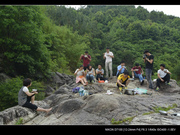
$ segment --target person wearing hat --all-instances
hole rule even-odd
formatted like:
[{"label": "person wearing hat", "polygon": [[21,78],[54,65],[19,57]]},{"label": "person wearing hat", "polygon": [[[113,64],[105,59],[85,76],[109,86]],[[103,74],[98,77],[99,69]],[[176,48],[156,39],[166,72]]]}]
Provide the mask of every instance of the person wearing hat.
[{"label": "person wearing hat", "polygon": [[144,53],[144,57],[143,58],[146,66],[145,69],[146,77],[149,84],[149,88],[152,89],[153,89],[153,83],[151,77],[153,68],[154,56],[147,50],[145,50]]},{"label": "person wearing hat", "polygon": [[84,71],[85,70],[87,69],[89,65],[91,60],[91,56],[89,54],[88,56],[88,51],[85,51],[85,52],[84,56],[83,53],[80,57],[80,60],[83,60]]},{"label": "person wearing hat", "polygon": [[110,78],[112,78],[112,73],[113,75],[112,68],[112,58],[114,58],[114,57],[113,53],[109,51],[109,47],[106,48],[106,53],[102,53],[104,54],[103,57],[105,60],[106,58],[105,62],[106,76],[107,79],[109,75],[108,69],[109,67],[110,73]]}]

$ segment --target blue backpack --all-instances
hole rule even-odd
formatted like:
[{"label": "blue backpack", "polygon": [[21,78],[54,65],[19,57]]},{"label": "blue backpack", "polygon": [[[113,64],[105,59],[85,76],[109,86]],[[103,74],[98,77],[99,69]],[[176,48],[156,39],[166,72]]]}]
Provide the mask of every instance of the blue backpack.
[{"label": "blue backpack", "polygon": [[72,89],[73,94],[74,93],[78,93],[80,88],[81,87],[76,87]]}]

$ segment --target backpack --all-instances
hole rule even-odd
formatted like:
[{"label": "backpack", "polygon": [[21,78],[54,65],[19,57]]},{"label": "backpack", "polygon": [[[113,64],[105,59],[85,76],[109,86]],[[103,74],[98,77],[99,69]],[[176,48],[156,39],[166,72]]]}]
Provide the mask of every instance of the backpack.
[{"label": "backpack", "polygon": [[76,87],[72,89],[73,94],[74,93],[78,93],[80,88],[81,87]]}]

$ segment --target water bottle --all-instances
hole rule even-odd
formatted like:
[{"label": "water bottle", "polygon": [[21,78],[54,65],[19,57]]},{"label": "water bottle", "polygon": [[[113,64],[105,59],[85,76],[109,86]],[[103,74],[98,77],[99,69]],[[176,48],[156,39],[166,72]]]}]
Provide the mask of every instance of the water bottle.
[{"label": "water bottle", "polygon": [[84,90],[83,93],[85,96],[88,96],[89,94],[87,90]]},{"label": "water bottle", "polygon": [[83,94],[84,88],[82,85],[79,90],[80,97],[81,96],[85,95]]}]

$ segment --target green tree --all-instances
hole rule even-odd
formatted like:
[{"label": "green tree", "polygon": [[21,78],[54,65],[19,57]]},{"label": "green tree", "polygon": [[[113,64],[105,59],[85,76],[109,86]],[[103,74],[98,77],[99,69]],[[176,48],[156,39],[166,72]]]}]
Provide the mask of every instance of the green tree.
[{"label": "green tree", "polygon": [[36,76],[40,77],[45,75],[46,76],[48,71],[50,58],[49,55],[47,48],[43,43],[44,43],[44,38],[41,27],[43,18],[42,16],[39,8],[35,6],[1,6],[0,8],[1,12],[0,16],[2,21],[0,23],[0,28],[1,38],[0,42],[1,46],[1,52],[3,55],[3,60],[2,64],[3,68],[7,74],[16,75],[21,75],[34,77]]},{"label": "green tree", "polygon": [[136,11],[136,15],[138,18],[138,19],[142,20],[146,20],[147,19],[149,14],[148,15],[149,12],[147,10],[140,6],[138,6]]}]

